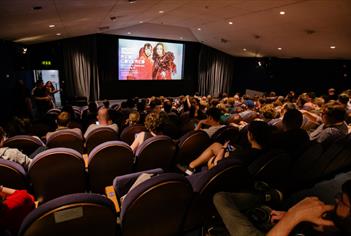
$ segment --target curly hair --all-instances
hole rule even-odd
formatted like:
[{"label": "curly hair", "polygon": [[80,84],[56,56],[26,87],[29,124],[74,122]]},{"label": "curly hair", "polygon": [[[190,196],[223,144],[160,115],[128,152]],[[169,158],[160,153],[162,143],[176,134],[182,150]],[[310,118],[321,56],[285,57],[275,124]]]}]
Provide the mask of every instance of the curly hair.
[{"label": "curly hair", "polygon": [[159,114],[160,113],[152,112],[146,116],[144,124],[147,130],[154,132],[157,131],[161,124],[161,120]]}]

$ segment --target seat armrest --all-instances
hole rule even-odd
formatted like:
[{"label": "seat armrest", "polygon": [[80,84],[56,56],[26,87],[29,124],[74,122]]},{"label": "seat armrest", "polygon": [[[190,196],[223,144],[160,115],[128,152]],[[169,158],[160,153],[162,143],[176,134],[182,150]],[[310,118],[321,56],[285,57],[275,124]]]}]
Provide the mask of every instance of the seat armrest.
[{"label": "seat armrest", "polygon": [[114,203],[116,212],[119,213],[120,213],[120,208],[119,203],[117,199],[115,191],[113,186],[107,186],[106,188],[105,186],[105,191],[106,197],[112,201]]}]

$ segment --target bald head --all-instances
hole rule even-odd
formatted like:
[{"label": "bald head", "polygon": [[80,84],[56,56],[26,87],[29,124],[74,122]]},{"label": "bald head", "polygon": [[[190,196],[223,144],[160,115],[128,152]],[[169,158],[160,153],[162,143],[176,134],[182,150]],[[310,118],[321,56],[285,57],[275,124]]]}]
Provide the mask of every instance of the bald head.
[{"label": "bald head", "polygon": [[110,117],[109,119],[109,114],[108,109],[104,108],[100,108],[102,109],[99,109],[97,118],[101,126],[102,125],[107,125],[109,123]]}]

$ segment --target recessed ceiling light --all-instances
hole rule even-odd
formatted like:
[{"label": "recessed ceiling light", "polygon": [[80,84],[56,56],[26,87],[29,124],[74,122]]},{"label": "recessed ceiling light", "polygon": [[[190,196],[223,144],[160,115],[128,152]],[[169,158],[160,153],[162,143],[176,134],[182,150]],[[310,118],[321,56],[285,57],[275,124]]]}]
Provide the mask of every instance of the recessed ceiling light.
[{"label": "recessed ceiling light", "polygon": [[57,36],[61,36],[61,33],[56,33]]},{"label": "recessed ceiling light", "polygon": [[228,24],[232,25],[234,23],[231,21],[229,21]]},{"label": "recessed ceiling light", "polygon": [[140,24],[145,23],[143,21],[139,21]]},{"label": "recessed ceiling light", "polygon": [[203,30],[201,28],[197,28],[198,32],[199,31]]},{"label": "recessed ceiling light", "polygon": [[183,37],[180,37],[181,40],[183,40]]},{"label": "recessed ceiling light", "polygon": [[279,50],[282,50],[282,48],[280,47],[276,48]]},{"label": "recessed ceiling light", "polygon": [[333,45],[329,47],[331,48],[329,49],[335,49],[337,47]]},{"label": "recessed ceiling light", "polygon": [[130,33],[132,32],[127,32],[128,35],[132,34]]},{"label": "recessed ceiling light", "polygon": [[159,14],[163,14],[164,12],[165,11],[161,10],[160,9]]},{"label": "recessed ceiling light", "polygon": [[284,11],[280,11],[279,15],[280,14],[281,15],[285,15],[286,12]]},{"label": "recessed ceiling light", "polygon": [[129,0],[129,3],[133,4],[134,2],[135,4],[136,0]]},{"label": "recessed ceiling light", "polygon": [[243,48],[243,51],[247,51],[247,49],[245,48]]},{"label": "recessed ceiling light", "polygon": [[53,24],[49,25],[49,28],[54,28],[55,26],[56,25]]}]

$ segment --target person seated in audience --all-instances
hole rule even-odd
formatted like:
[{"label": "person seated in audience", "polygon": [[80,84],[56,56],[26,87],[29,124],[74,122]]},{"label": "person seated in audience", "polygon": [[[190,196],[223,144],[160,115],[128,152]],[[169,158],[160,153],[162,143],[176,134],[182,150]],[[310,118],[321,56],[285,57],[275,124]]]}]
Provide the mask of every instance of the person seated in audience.
[{"label": "person seated in audience", "polygon": [[58,132],[61,130],[65,130],[68,129],[73,132],[81,136],[82,136],[82,133],[80,129],[78,128],[69,128],[69,127],[71,120],[71,115],[67,112],[61,112],[58,116],[56,121],[57,125],[57,129],[53,132],[48,132],[46,135],[45,139],[48,140],[49,138],[49,137]]},{"label": "person seated in audience", "polygon": [[321,143],[327,143],[341,137],[345,136],[348,132],[348,128],[345,122],[346,111],[345,110],[345,106],[340,103],[336,101],[331,101],[326,104],[323,110],[322,117],[323,123],[315,130],[310,134],[310,139],[311,141],[315,140]]},{"label": "person seated in audience", "polygon": [[144,124],[146,128],[148,131],[138,133],[135,138],[132,144],[131,145],[131,149],[132,149],[134,153],[140,145],[146,140],[152,137],[154,137],[161,133],[160,132],[162,124],[162,121],[159,113],[157,112],[151,112],[146,116]]},{"label": "person seated in audience", "polygon": [[96,102],[90,102],[88,105],[88,109],[83,111],[82,116],[82,121],[83,131],[85,131],[88,127],[91,123],[92,124],[96,123],[97,119],[97,116],[98,110]]},{"label": "person seated in audience", "polygon": [[5,187],[1,185],[0,188],[0,235],[11,235],[16,236],[24,217],[29,213],[35,208],[34,197],[25,190],[17,190]]},{"label": "person seated in audience", "polygon": [[306,147],[307,147],[310,142],[308,133],[303,129],[301,128],[303,120],[303,115],[299,110],[295,109],[290,109],[285,112],[283,118],[282,122],[283,126],[283,130],[279,132],[274,135],[274,141],[272,142],[275,147],[283,149],[289,153],[294,157]]},{"label": "person seated in audience", "polygon": [[109,116],[109,112],[108,109],[104,108],[99,109],[97,117],[97,121],[98,120],[96,124],[91,124],[87,129],[84,135],[85,140],[93,130],[100,128],[98,127],[107,127],[113,129],[117,134],[118,132],[118,128],[117,124],[113,124]]},{"label": "person seated in audience", "polygon": [[222,192],[215,194],[213,199],[214,204],[224,223],[226,228],[231,235],[242,236],[257,236],[261,235],[274,236],[288,236],[294,229],[299,233],[298,225],[303,222],[313,223],[308,227],[303,227],[301,235],[350,235],[351,231],[351,212],[350,208],[351,198],[351,180],[348,180],[342,185],[340,194],[336,195],[336,203],[333,205],[328,205],[324,203],[316,197],[307,197],[300,201],[285,212],[281,211],[272,210],[270,214],[271,222],[273,226],[268,232],[264,232],[256,228],[248,219],[243,212],[252,207],[256,204],[260,204],[257,196],[249,193],[230,193]]},{"label": "person seated in audience", "polygon": [[272,129],[265,122],[261,121],[252,121],[248,126],[248,130],[247,137],[251,147],[248,149],[244,149],[239,147],[235,148],[234,146],[230,145],[228,140],[223,146],[223,144],[216,142],[212,144],[197,158],[190,163],[187,168],[182,167],[179,165],[177,165],[178,168],[187,174],[192,175],[195,170],[203,165],[207,164],[208,169],[212,169],[220,162],[233,159],[235,162],[239,162],[243,164],[248,165],[257,158],[264,153],[270,144],[271,134]]},{"label": "person seated in audience", "polygon": [[3,128],[1,126],[0,129],[0,158],[18,163],[18,164],[22,165],[25,170],[28,170],[28,168],[32,161],[28,156],[22,153],[22,152],[15,148],[4,147],[4,142],[6,139],[6,134]]},{"label": "person seated in audience", "polygon": [[210,137],[219,129],[225,126],[220,124],[221,112],[218,108],[212,107],[213,108],[209,108],[206,113],[207,114],[207,118],[202,120],[200,120],[195,129],[196,130],[202,130],[206,132],[209,136]]},{"label": "person seated in audience", "polygon": [[126,125],[129,126],[133,126],[137,124],[139,124],[140,119],[140,115],[138,111],[132,111],[129,115],[128,119],[126,121]]}]

